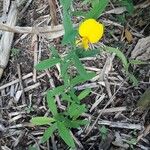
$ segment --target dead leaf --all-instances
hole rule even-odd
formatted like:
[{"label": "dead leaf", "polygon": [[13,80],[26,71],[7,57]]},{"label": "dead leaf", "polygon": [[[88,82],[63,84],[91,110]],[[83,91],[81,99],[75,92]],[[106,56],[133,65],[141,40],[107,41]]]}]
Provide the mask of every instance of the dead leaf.
[{"label": "dead leaf", "polygon": [[137,105],[145,109],[146,108],[150,106],[150,88],[148,88],[141,97],[140,100],[139,100]]},{"label": "dead leaf", "polygon": [[147,36],[149,37],[139,39],[139,40],[135,47],[131,53],[131,58],[134,59],[144,61],[148,61],[149,63],[150,57],[150,36]]},{"label": "dead leaf", "polygon": [[133,37],[131,33],[128,29],[125,29],[125,37],[130,44],[133,40]]}]

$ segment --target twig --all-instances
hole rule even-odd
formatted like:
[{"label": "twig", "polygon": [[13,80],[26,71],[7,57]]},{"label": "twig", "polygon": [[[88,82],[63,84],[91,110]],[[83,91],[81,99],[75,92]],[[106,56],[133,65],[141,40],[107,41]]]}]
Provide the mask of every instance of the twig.
[{"label": "twig", "polygon": [[[6,32],[2,35],[0,42],[0,79],[3,73],[3,71],[7,65],[9,59],[9,55],[13,39],[14,35],[14,33],[10,33]],[[17,19],[17,11],[15,3],[16,2],[12,2],[11,5],[10,10],[8,14],[7,23],[6,21],[6,26],[13,26],[11,27],[15,26]],[[0,23],[0,31],[1,29],[1,24],[3,23]]]},{"label": "twig", "polygon": [[92,106],[90,110],[91,113],[95,108],[96,107],[104,100],[105,96],[105,94],[103,94],[99,97],[101,98],[98,98]]},{"label": "twig", "polygon": [[20,65],[18,63],[17,67],[19,79],[20,86],[22,91],[22,104],[25,104],[26,103],[25,98],[24,88],[23,85],[21,73]]},{"label": "twig", "polygon": [[52,19],[51,23],[52,27],[58,24],[57,15],[56,7],[56,3],[55,0],[48,0],[50,8],[50,14]]},{"label": "twig", "polygon": [[109,108],[104,110],[103,109],[98,111],[98,113],[101,113],[103,111],[103,115],[104,113],[108,113],[119,112],[126,111],[128,109],[125,107],[115,107],[113,108]]},{"label": "twig", "polygon": [[41,85],[38,81],[37,83],[32,85],[25,88],[24,89],[25,92],[29,92],[28,91],[36,88]]},{"label": "twig", "polygon": [[20,15],[24,14],[24,13],[30,5],[32,1],[33,0],[28,0],[28,1],[20,13]]},{"label": "twig", "polygon": [[[54,81],[53,81],[51,76],[48,70],[46,70],[46,73],[50,80],[50,84],[52,88],[56,88],[55,87]],[[58,95],[55,96],[55,97],[59,107],[62,107],[60,100]]]},{"label": "twig", "polygon": [[[35,67],[37,63],[38,62],[37,58],[38,60],[38,53],[37,55],[38,51],[38,38],[36,34],[34,34],[32,38],[32,40],[31,47],[34,52],[34,66]],[[36,70],[35,68],[33,70],[33,81],[36,82],[37,75]]]},{"label": "twig", "polygon": [[134,124],[119,122],[113,122],[105,120],[101,120],[103,121],[98,121],[98,124],[103,125],[107,125],[111,127],[122,128],[129,129],[133,129],[140,130],[144,129],[144,126],[143,126],[139,124]]},{"label": "twig", "polygon": [[53,29],[51,26],[39,27],[25,27],[13,26],[2,23],[0,23],[0,30],[9,32],[20,33],[24,34],[25,33],[37,34],[46,33],[52,33],[50,34],[54,33],[52,34],[57,33],[58,35],[58,33],[63,31],[64,30],[62,25],[58,25],[53,27]]},{"label": "twig", "polygon": [[89,135],[89,134],[92,130],[98,121],[101,116],[103,112],[107,107],[114,99],[116,94],[121,88],[124,83],[124,80],[118,89],[114,94],[110,100],[108,101],[103,109],[99,114],[94,122],[91,127],[89,127],[88,131],[86,135],[86,136]]}]

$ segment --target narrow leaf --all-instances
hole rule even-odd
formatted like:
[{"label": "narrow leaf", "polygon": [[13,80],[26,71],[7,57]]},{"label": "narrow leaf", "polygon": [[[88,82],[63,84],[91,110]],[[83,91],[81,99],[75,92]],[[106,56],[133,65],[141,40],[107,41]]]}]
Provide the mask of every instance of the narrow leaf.
[{"label": "narrow leaf", "polygon": [[46,117],[35,117],[31,119],[30,122],[35,125],[46,125],[47,123],[47,125],[55,121],[55,119],[54,118]]},{"label": "narrow leaf", "polygon": [[128,71],[128,69],[129,65],[126,57],[125,56],[119,49],[111,47],[106,46],[105,49],[106,51],[111,53],[115,53],[117,56],[118,57],[120,58],[126,71]]},{"label": "narrow leaf", "polygon": [[87,89],[83,90],[78,96],[78,99],[81,100],[83,99],[91,93],[91,89]]},{"label": "narrow leaf", "polygon": [[51,96],[55,96],[60,94],[64,92],[65,91],[65,87],[66,86],[63,85],[59,86],[53,89],[48,91],[51,95]]},{"label": "narrow leaf", "polygon": [[147,63],[149,62],[144,62],[140,60],[130,60],[129,63],[135,65],[149,64]]},{"label": "narrow leaf", "polygon": [[47,94],[47,100],[48,106],[53,115],[56,115],[57,113],[57,108],[54,97],[52,96],[50,91],[48,91]]},{"label": "narrow leaf", "polygon": [[73,58],[73,61],[80,75],[84,78],[86,78],[86,75],[87,73],[83,66],[81,62],[75,53],[72,58]]},{"label": "narrow leaf", "polygon": [[83,113],[84,113],[88,110],[85,108],[85,105],[81,105],[74,103],[73,103],[69,106],[68,111],[68,112],[71,118],[72,118],[72,117],[76,119],[77,118]]},{"label": "narrow leaf", "polygon": [[57,124],[55,124],[57,123],[53,124],[48,128],[46,129],[44,133],[42,138],[41,143],[45,143],[52,135],[53,133],[57,128]]},{"label": "narrow leaf", "polygon": [[63,122],[57,122],[58,131],[61,137],[68,146],[72,148],[75,148],[75,144],[73,139],[70,133],[70,130],[67,128],[66,127]]},{"label": "narrow leaf", "polygon": [[85,17],[86,19],[89,18],[93,18],[97,19],[102,13],[105,9],[109,2],[109,0],[99,0],[99,2],[95,3],[93,3],[93,8],[89,11]]},{"label": "narrow leaf", "polygon": [[85,51],[84,49],[79,48],[74,51],[76,51],[76,55],[80,58],[89,57],[93,57],[101,52],[100,51],[99,49],[93,49],[89,51]]},{"label": "narrow leaf", "polygon": [[81,75],[77,76],[71,80],[71,83],[70,83],[72,87],[73,87],[78,84],[80,84],[93,78],[96,74],[94,72],[92,73],[87,73],[85,77],[83,78]]},{"label": "narrow leaf", "polygon": [[35,66],[36,69],[41,71],[52,67],[58,63],[62,62],[61,61],[61,59],[59,58],[52,58],[50,59],[44,60],[40,62],[40,63]]},{"label": "narrow leaf", "polygon": [[52,53],[52,57],[59,58],[61,57],[59,55],[58,52],[55,47],[51,47],[50,50]]},{"label": "narrow leaf", "polygon": [[129,79],[133,84],[133,86],[138,86],[139,82],[136,77],[132,74],[128,72],[127,73],[128,77],[129,75]]},{"label": "narrow leaf", "polygon": [[62,96],[62,100],[70,102],[73,102],[73,100],[72,100],[70,95],[65,93],[63,93]]},{"label": "narrow leaf", "polygon": [[75,34],[73,26],[71,19],[71,17],[69,11],[70,6],[72,2],[72,0],[60,0],[61,4],[63,7],[63,24],[65,32],[65,34],[63,38],[63,44],[72,43],[74,43],[75,38]]}]

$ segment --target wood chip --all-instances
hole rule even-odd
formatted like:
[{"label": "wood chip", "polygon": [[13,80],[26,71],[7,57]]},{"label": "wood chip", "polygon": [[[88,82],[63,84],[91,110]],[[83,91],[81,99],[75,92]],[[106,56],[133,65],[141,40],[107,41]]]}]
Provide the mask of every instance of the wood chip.
[{"label": "wood chip", "polygon": [[145,61],[149,61],[150,59],[150,36],[148,36],[148,37],[140,39],[133,50],[131,54],[131,58],[134,59]]},{"label": "wood chip", "polygon": [[[19,79],[17,79],[15,80],[1,86],[0,89],[1,90],[6,88],[10,86],[19,82]],[[22,77],[23,81],[24,80],[32,76],[33,74],[34,73],[30,73]]]},{"label": "wood chip", "polygon": [[127,108],[125,107],[115,107],[113,108],[108,108],[104,110],[99,110],[98,112],[101,113],[103,111],[103,113],[109,113],[118,112],[127,111]]},{"label": "wood chip", "polygon": [[119,128],[132,129],[139,130],[143,130],[144,128],[145,127],[139,124],[134,124],[119,122],[113,122],[105,120],[101,120],[103,121],[98,121],[98,124],[101,125],[107,125],[111,127]]},{"label": "wood chip", "polygon": [[105,97],[105,94],[102,94],[99,99],[95,101],[95,102],[92,106],[90,110],[91,113],[95,108],[96,107],[102,102]]}]

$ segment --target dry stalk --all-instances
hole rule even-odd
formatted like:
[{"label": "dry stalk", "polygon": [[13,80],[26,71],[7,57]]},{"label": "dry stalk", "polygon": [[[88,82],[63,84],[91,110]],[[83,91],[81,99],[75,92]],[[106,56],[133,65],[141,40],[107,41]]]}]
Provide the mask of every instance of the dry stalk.
[{"label": "dry stalk", "polygon": [[[0,79],[3,73],[3,71],[7,65],[9,59],[9,55],[11,47],[12,41],[13,41],[14,33],[12,32],[13,33],[7,32],[5,32],[2,36],[1,40],[0,41]],[[9,26],[13,26],[11,27],[15,26],[17,19],[17,8],[15,2],[12,2],[11,5],[10,10],[8,14],[7,22],[5,23]]]}]

